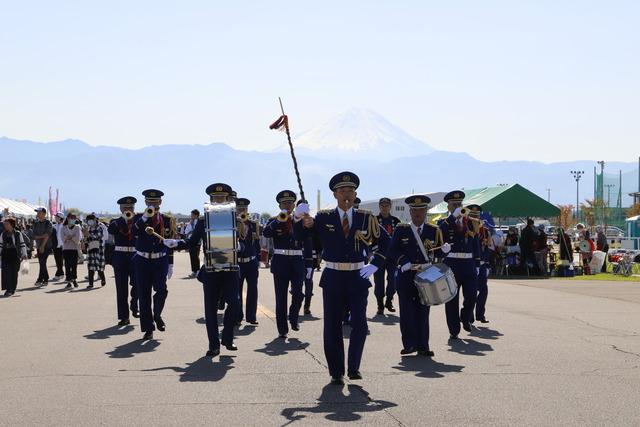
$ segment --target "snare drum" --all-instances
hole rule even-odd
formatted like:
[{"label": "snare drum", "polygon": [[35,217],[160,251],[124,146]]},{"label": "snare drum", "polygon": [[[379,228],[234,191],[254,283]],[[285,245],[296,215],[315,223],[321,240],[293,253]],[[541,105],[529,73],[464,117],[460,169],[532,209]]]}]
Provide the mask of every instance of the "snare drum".
[{"label": "snare drum", "polygon": [[458,288],[453,271],[446,265],[441,263],[437,263],[429,266],[417,273],[414,278],[414,283],[417,288],[421,304],[429,306],[443,304],[453,299],[458,292]]},{"label": "snare drum", "polygon": [[206,271],[210,272],[219,271],[236,271],[239,269],[237,257],[237,236],[236,207],[234,202],[222,203],[205,204],[205,235],[206,243],[204,264]]}]

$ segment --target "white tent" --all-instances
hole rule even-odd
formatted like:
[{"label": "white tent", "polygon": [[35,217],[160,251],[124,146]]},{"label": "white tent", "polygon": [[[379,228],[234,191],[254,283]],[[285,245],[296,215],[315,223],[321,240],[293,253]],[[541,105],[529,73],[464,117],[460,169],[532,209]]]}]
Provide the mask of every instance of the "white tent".
[{"label": "white tent", "polygon": [[36,206],[26,203],[4,198],[0,198],[0,213],[4,213],[7,209],[11,215],[18,217],[35,217],[35,212]]}]

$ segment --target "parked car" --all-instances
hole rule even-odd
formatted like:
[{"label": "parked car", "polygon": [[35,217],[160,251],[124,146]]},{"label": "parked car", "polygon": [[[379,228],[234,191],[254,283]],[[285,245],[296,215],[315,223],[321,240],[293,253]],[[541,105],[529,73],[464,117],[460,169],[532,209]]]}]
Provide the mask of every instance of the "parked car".
[{"label": "parked car", "polygon": [[625,235],[624,231],[617,227],[613,226],[607,226],[605,232],[605,234],[608,239],[617,238],[623,238],[626,236]]}]

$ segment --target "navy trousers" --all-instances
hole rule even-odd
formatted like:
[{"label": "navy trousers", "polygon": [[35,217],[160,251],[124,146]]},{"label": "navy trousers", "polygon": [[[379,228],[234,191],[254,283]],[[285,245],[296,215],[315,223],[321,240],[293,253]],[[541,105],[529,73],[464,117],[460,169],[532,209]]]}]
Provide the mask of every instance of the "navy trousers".
[{"label": "navy trousers", "polygon": [[[389,300],[393,298],[396,292],[396,285],[394,279],[395,267],[387,262],[384,267],[379,269],[374,274],[374,293],[377,299],[381,299],[386,296]],[[386,281],[386,289],[385,286],[385,279]]]},{"label": "navy trousers", "polygon": [[[287,320],[294,324],[298,324],[299,313],[304,297],[302,290],[305,271],[303,258],[276,254],[272,257],[271,268],[274,278],[274,282],[276,305],[275,309],[278,332],[281,335],[286,335],[289,330]],[[287,319],[287,309],[289,286],[292,299]]]},{"label": "navy trousers", "polygon": [[[168,292],[166,283],[168,268],[168,260],[167,256],[156,259],[147,259],[136,254],[134,257],[135,281],[139,302],[141,331],[146,332],[155,330],[154,318],[161,317]],[[152,308],[152,290],[154,291]]]},{"label": "navy trousers", "polygon": [[238,315],[240,305],[239,294],[239,271],[206,272],[203,266],[198,275],[198,280],[203,283],[204,306],[206,326],[209,345],[209,350],[219,349],[220,343],[217,314],[220,298],[223,298],[226,303],[226,307],[223,320],[222,343],[224,345],[233,343],[234,333],[234,328]]},{"label": "navy trousers", "polygon": [[[134,268],[133,253],[116,251],[113,255],[112,262],[114,273],[116,289],[117,311],[119,320],[124,320],[129,319],[129,309],[137,311],[137,298],[134,277]],[[131,282],[131,301],[130,305],[128,304],[129,286]]]},{"label": "navy trousers", "polygon": [[349,373],[359,371],[368,328],[367,327],[366,311],[368,292],[371,285],[370,281],[361,278],[358,271],[338,271],[326,268],[322,274],[319,286],[323,289],[324,337],[324,350],[330,374],[333,378],[343,376],[345,372],[345,358],[342,323],[346,311],[350,311],[350,322],[352,330],[350,334],[347,365]]},{"label": "navy trousers", "polygon": [[[445,308],[447,323],[450,334],[456,336],[460,333],[461,328],[460,321],[472,323],[473,319],[473,312],[477,296],[477,276],[475,264],[473,260],[450,260],[448,259],[444,261],[453,271],[458,287],[458,292],[454,298],[445,304]],[[463,306],[460,311],[459,307],[460,290],[463,294]]]},{"label": "navy trousers", "polygon": [[400,326],[403,348],[406,349],[414,348],[420,350],[429,351],[429,319],[430,307],[425,305],[421,304],[417,290],[413,282],[416,271],[408,271],[403,273],[398,274],[396,281],[400,313]]},{"label": "navy trousers", "polygon": [[478,287],[477,292],[478,290],[476,305],[475,309],[476,319],[485,319],[485,308],[488,295],[488,277],[487,279],[488,271],[488,265],[484,265],[480,267],[480,273],[477,281]]},{"label": "navy trousers", "polygon": [[[256,318],[258,295],[259,262],[258,262],[257,258],[252,261],[239,264],[240,271],[239,282],[239,309],[238,320],[243,320],[246,314],[246,320],[249,322],[255,322]],[[243,311],[244,302],[243,301],[243,289],[245,280],[247,285],[246,310]]]}]

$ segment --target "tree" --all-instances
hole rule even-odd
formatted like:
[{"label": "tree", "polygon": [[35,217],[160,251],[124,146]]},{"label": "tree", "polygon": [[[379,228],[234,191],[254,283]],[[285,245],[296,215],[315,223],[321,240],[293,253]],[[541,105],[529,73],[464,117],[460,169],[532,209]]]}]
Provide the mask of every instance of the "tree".
[{"label": "tree", "polygon": [[606,211],[605,213],[606,206],[603,200],[591,200],[587,199],[585,204],[581,204],[580,211],[581,209],[581,216],[586,224],[589,226],[595,226],[599,217],[603,221],[603,214],[607,215]]},{"label": "tree", "polygon": [[637,203],[634,205],[626,211],[626,213],[627,217],[631,217],[635,216],[640,215],[640,203]]},{"label": "tree", "polygon": [[559,219],[559,223],[562,228],[567,229],[573,225],[574,221],[573,217],[574,205],[559,205],[560,213]]},{"label": "tree", "polygon": [[265,222],[269,220],[272,216],[269,212],[264,212],[260,214],[260,218],[262,222]]}]

